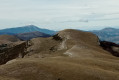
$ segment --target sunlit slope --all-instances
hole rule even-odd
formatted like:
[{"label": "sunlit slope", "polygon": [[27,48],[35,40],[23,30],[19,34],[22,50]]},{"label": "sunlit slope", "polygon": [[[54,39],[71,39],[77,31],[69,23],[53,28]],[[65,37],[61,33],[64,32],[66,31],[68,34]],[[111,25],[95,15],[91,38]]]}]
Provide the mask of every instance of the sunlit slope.
[{"label": "sunlit slope", "polygon": [[38,57],[49,55],[47,56],[56,55],[66,55],[72,57],[79,57],[83,56],[88,57],[96,57],[94,56],[101,57],[103,54],[103,56],[108,55],[106,56],[111,56],[111,54],[102,49],[99,45],[100,45],[98,37],[93,34],[88,32],[84,32],[75,30],[68,29],[66,30],[61,31],[52,37],[48,38],[36,38],[32,39],[29,43],[31,45],[28,49],[28,55],[36,55],[37,57],[40,56]]},{"label": "sunlit slope", "polygon": [[22,59],[18,58],[8,62],[5,64],[0,66],[0,79],[3,80],[49,80],[119,80],[119,58],[112,55],[108,52],[102,49],[103,48],[99,46],[100,44],[98,38],[98,37],[91,33],[68,29],[68,30],[61,31],[56,35],[52,37],[48,38],[38,38],[30,40],[28,44],[29,46],[28,50],[27,48],[28,54]]}]

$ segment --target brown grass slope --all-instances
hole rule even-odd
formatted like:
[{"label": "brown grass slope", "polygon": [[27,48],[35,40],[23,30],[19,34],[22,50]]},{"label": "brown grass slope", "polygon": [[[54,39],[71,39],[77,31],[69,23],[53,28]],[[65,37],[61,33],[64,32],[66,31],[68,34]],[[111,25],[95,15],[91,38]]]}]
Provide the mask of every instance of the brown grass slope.
[{"label": "brown grass slope", "polygon": [[17,37],[9,35],[0,35],[0,65],[3,64],[4,64],[10,60],[14,59],[18,57],[23,57],[25,54],[25,50],[27,46],[27,45],[25,41],[20,41]]},{"label": "brown grass slope", "polygon": [[0,44],[1,44],[7,43],[6,44],[8,43],[20,41],[17,37],[10,35],[0,35]]},{"label": "brown grass slope", "polygon": [[22,59],[15,59],[11,61],[10,61],[6,64],[0,66],[0,80],[119,80],[119,58],[111,55],[110,53],[104,50],[99,46],[100,44],[98,40],[98,37],[93,34],[88,32],[85,32],[69,29],[61,31],[58,34],[52,37],[48,38],[39,38],[33,39],[27,43],[31,47],[27,48],[27,50],[28,54]]}]

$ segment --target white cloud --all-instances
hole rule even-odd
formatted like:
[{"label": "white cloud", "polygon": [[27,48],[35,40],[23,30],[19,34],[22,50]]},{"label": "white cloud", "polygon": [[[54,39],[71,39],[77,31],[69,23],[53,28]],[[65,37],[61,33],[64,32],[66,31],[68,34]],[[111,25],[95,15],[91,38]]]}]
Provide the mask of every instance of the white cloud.
[{"label": "white cloud", "polygon": [[[2,24],[3,27],[1,27],[0,28],[12,27],[17,25],[19,26],[27,24],[32,24],[41,26],[45,28],[51,28],[51,25],[53,29],[57,29],[72,28],[78,28],[87,29],[94,28],[95,25],[96,26],[118,26],[119,24],[119,23],[117,23],[119,20],[119,4],[118,6],[119,0],[0,0],[0,21],[3,23],[0,23],[0,27]],[[84,27],[79,27],[79,26],[83,26]],[[63,27],[58,27],[61,26]],[[93,27],[91,27],[92,25]]]}]

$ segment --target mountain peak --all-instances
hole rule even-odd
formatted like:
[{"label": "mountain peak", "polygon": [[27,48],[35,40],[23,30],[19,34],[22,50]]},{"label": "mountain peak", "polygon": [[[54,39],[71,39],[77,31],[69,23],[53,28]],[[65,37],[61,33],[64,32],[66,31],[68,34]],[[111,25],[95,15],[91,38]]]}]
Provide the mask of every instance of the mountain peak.
[{"label": "mountain peak", "polygon": [[17,33],[22,33],[33,32],[38,31],[43,33],[50,34],[51,35],[55,33],[55,31],[46,29],[40,28],[34,25],[29,24],[31,25],[26,25],[21,27],[11,28],[0,30],[0,32],[10,33],[19,34]]},{"label": "mountain peak", "polygon": [[26,25],[22,27],[37,27],[37,26],[30,24]]}]

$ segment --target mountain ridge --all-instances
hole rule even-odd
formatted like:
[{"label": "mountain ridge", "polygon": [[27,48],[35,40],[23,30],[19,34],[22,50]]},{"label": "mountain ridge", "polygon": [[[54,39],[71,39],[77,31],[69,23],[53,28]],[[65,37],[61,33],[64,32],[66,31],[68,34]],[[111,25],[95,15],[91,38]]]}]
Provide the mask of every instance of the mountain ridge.
[{"label": "mountain ridge", "polygon": [[[56,34],[58,31],[55,31],[46,29],[38,28],[37,26],[31,25],[27,25],[27,26],[12,28],[11,28],[0,30],[0,35],[8,34],[9,35],[17,35],[23,33],[28,33],[37,32],[37,31],[41,32],[45,34],[52,35]],[[108,28],[105,28],[101,30],[95,30],[89,31],[87,32],[91,32],[97,35],[100,39],[100,40],[104,41],[108,41],[113,42],[119,44],[119,29],[114,28],[110,27],[106,27]],[[32,37],[35,38],[36,38],[36,36]]]},{"label": "mountain ridge", "polygon": [[97,35],[100,39],[101,40],[110,41],[111,42],[118,43],[119,45],[119,29],[113,28],[112,28],[108,27],[110,28],[105,28],[101,30],[98,30],[88,31],[91,32]]},{"label": "mountain ridge", "polygon": [[28,25],[26,26],[19,27],[13,28],[9,28],[0,30],[0,33],[3,33],[1,32],[6,33],[12,33],[13,34],[24,33],[37,31],[41,32],[52,35],[56,32],[55,31],[47,29],[40,28],[36,26],[32,25]]}]

